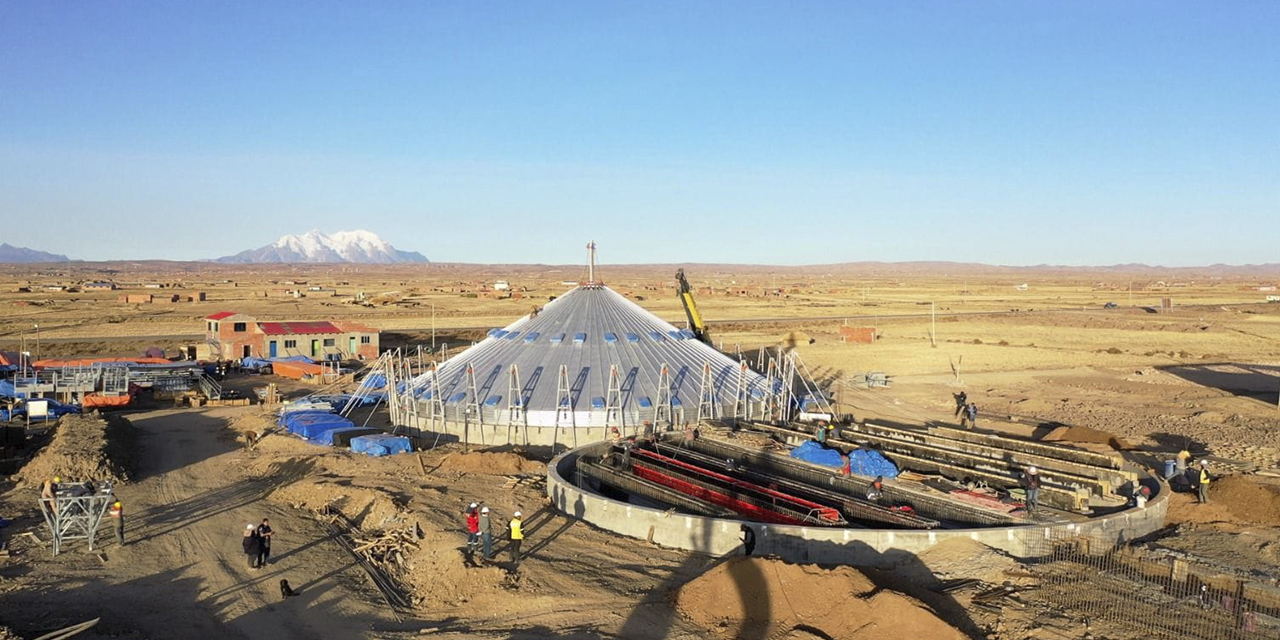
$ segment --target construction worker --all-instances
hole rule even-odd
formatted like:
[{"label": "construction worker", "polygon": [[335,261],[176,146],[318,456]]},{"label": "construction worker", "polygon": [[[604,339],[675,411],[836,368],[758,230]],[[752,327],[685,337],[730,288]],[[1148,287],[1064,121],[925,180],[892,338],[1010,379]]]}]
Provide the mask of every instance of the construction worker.
[{"label": "construction worker", "polygon": [[966,410],[967,402],[967,395],[964,391],[954,395],[956,406],[954,414],[955,417],[960,417],[962,413]]},{"label": "construction worker", "polygon": [[247,556],[249,568],[258,568],[257,562],[259,551],[259,539],[256,532],[256,527],[252,523],[247,524],[243,536],[242,545],[243,551]]},{"label": "construction worker", "polygon": [[[975,403],[969,403],[965,408],[964,415],[968,423],[967,428],[972,429],[976,427],[976,422],[977,408]],[[964,426],[964,420],[962,420],[962,426]]]},{"label": "construction worker", "polygon": [[617,444],[621,441],[621,436],[619,431],[617,427],[611,427],[609,438],[613,444]]},{"label": "construction worker", "polygon": [[1208,489],[1212,479],[1208,469],[1209,463],[1207,459],[1201,459],[1197,488],[1198,503],[1205,504],[1209,503]]},{"label": "construction worker", "polygon": [[872,501],[876,501],[880,499],[883,494],[883,476],[876,476],[871,485],[871,486],[866,495],[867,500]]},{"label": "construction worker", "polygon": [[262,522],[256,529],[256,534],[259,540],[258,559],[258,567],[265,567],[268,563],[273,535],[273,531],[267,518],[263,518]]},{"label": "construction worker", "polygon": [[1038,501],[1041,485],[1041,480],[1038,474],[1038,469],[1034,466],[1030,466],[1022,476],[1020,480],[1020,484],[1025,491],[1026,495],[1025,505],[1028,512],[1033,514],[1038,508]]},{"label": "construction worker", "polygon": [[511,556],[514,566],[518,569],[520,561],[520,549],[522,541],[524,537],[522,529],[521,512],[516,510],[510,522],[510,542]]},{"label": "construction worker", "polygon": [[116,499],[111,505],[109,510],[109,514],[114,524],[114,528],[117,542],[120,546],[124,546],[124,520],[122,502]]},{"label": "construction worker", "polygon": [[466,554],[469,562],[474,562],[473,556],[479,546],[480,540],[479,511],[479,504],[473,501],[469,506],[466,515],[465,523],[467,532]]},{"label": "construction worker", "polygon": [[815,434],[815,440],[821,445],[825,446],[826,444],[828,433],[827,425],[825,421],[819,421],[816,433]]},{"label": "construction worker", "polygon": [[492,551],[492,536],[489,509],[486,505],[480,509],[479,523],[479,527],[482,543],[482,557],[486,562],[491,559]]}]

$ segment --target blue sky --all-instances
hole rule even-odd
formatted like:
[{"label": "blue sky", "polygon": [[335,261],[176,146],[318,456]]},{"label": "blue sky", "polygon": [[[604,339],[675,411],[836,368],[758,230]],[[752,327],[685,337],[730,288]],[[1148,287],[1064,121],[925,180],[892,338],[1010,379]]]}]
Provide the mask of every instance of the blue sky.
[{"label": "blue sky", "polygon": [[1103,264],[1142,262],[1172,266],[1280,261],[1280,3],[1274,2],[679,2],[560,2],[282,3],[4,2],[0,12],[0,240],[88,259],[216,257],[269,243],[284,233],[364,228],[437,261],[577,263],[586,239],[598,241],[602,262],[738,262],[800,264],[864,260],[952,260],[1007,264]]}]

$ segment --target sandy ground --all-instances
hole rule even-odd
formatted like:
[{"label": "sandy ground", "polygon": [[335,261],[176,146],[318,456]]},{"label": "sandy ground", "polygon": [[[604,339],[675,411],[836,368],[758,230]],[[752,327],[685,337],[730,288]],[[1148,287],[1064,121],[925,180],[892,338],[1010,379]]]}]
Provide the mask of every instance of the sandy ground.
[{"label": "sandy ground", "polygon": [[[50,558],[47,549],[24,537],[13,538],[12,547],[22,561],[7,563],[0,572],[4,622],[18,631],[36,631],[102,616],[96,633],[81,637],[297,638],[369,637],[370,632],[396,625],[349,556],[329,539],[319,524],[297,512],[263,499],[269,491],[306,473],[303,467],[279,467],[273,475],[253,477],[240,473],[230,460],[240,449],[222,425],[230,410],[196,412],[158,411],[130,415],[142,434],[138,482],[117,489],[126,509],[126,546],[119,547],[105,527],[104,564],[78,542],[57,558]],[[269,517],[277,534],[271,563],[266,569],[250,570],[239,545],[242,529]],[[40,532],[32,517],[35,490],[5,494],[6,513],[27,513],[14,527]],[[302,595],[281,603],[277,582],[287,577]]]}]

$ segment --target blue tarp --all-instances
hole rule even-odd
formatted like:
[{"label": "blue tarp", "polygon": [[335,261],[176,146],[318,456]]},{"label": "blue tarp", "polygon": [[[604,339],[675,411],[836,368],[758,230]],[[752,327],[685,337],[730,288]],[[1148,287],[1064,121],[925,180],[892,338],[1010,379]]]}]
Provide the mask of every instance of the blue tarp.
[{"label": "blue tarp", "polygon": [[353,451],[377,457],[412,451],[409,439],[403,436],[395,436],[388,434],[376,434],[372,435],[360,436],[352,439],[350,445]]},{"label": "blue tarp", "polygon": [[9,380],[0,380],[0,398],[13,398],[17,397],[16,390],[13,382]]},{"label": "blue tarp", "polygon": [[284,427],[292,433],[297,433],[309,437],[303,430],[314,429],[314,425],[335,425],[328,428],[335,428],[341,426],[351,426],[351,421],[336,414],[320,411],[302,411],[288,413],[281,416],[279,424]]},{"label": "blue tarp", "polygon": [[[850,473],[863,476],[893,478],[898,475],[898,470],[894,464],[886,459],[877,451],[865,449],[855,449],[849,455]],[[825,448],[815,441],[808,441],[790,451],[791,457],[815,464],[838,468],[842,468],[844,464],[840,451]]]},{"label": "blue tarp", "polygon": [[815,441],[807,441],[791,450],[790,456],[810,463],[840,468],[844,465],[840,452],[836,450],[825,448]]},{"label": "blue tarp", "polygon": [[866,449],[859,449],[851,452],[849,456],[850,460],[850,474],[874,477],[879,476],[886,478],[895,478],[898,474],[898,468],[877,451]]},{"label": "blue tarp", "polygon": [[305,420],[296,422],[288,428],[293,433],[314,442],[319,442],[325,439],[323,435],[326,431],[338,429],[350,428],[354,426],[352,421],[333,414],[326,414],[330,419]]},{"label": "blue tarp", "polygon": [[358,437],[362,435],[372,435],[373,429],[362,427],[351,426],[326,430],[309,439],[312,443],[329,446],[334,446],[337,442],[341,440],[340,435],[344,433],[354,434]]},{"label": "blue tarp", "polygon": [[362,383],[362,386],[367,389],[380,389],[386,386],[387,382],[385,375],[377,372],[366,377]]}]

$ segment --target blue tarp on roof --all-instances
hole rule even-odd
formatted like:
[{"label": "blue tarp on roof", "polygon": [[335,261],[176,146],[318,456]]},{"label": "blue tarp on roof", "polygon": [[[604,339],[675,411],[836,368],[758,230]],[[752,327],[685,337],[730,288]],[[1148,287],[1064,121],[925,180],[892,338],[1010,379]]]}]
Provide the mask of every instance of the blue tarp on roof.
[{"label": "blue tarp on roof", "polygon": [[412,451],[409,439],[403,436],[395,436],[388,434],[375,434],[352,438],[350,446],[353,451],[377,457]]},{"label": "blue tarp on roof", "polygon": [[[856,449],[849,453],[850,473],[865,476],[882,476],[886,478],[895,478],[899,473],[895,465],[886,459],[877,451],[865,449]],[[837,468],[842,468],[844,464],[841,454],[838,450],[825,448],[815,441],[808,441],[790,451],[791,457],[815,464]]]}]

